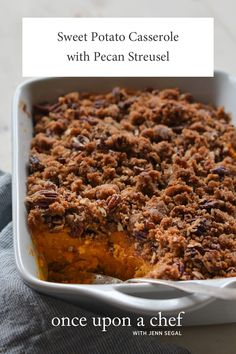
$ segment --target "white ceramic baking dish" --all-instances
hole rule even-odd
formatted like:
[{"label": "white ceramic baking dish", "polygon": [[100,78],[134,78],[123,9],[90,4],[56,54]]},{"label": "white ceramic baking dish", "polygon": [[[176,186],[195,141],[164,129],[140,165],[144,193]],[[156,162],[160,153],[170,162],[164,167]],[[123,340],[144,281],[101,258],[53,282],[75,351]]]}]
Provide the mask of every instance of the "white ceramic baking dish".
[{"label": "white ceramic baking dish", "polygon": [[[125,313],[133,313],[145,315],[153,315],[159,311],[169,316],[182,311],[186,312],[184,323],[188,325],[232,322],[236,322],[236,302],[232,301],[218,300],[203,295],[193,294],[187,295],[176,290],[170,290],[165,287],[157,287],[147,284],[88,285],[51,283],[38,279],[37,262],[32,252],[32,244],[26,221],[27,215],[25,205],[27,170],[29,151],[32,135],[32,120],[31,114],[32,106],[36,103],[55,100],[58,96],[71,91],[104,92],[115,86],[121,86],[138,89],[143,89],[149,87],[157,88],[178,87],[182,90],[191,92],[196,100],[225,106],[226,110],[236,119],[236,78],[221,72],[216,72],[214,78],[54,78],[36,79],[25,82],[18,87],[15,94],[13,104],[13,208],[14,230],[15,256],[18,269],[26,284],[40,292],[71,301],[96,310],[107,311],[119,309]],[[216,292],[218,287],[236,287],[236,277],[227,279],[195,281],[199,283],[210,284],[216,286]]]}]

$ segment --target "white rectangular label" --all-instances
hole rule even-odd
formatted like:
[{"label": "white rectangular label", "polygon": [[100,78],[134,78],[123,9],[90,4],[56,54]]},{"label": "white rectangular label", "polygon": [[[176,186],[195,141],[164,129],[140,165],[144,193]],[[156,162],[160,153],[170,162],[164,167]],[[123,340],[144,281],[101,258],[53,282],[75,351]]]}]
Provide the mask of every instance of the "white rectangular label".
[{"label": "white rectangular label", "polygon": [[24,18],[22,26],[22,71],[24,77],[35,76],[151,76],[161,77],[180,76],[202,77],[213,76],[214,64],[214,23],[213,18]]}]

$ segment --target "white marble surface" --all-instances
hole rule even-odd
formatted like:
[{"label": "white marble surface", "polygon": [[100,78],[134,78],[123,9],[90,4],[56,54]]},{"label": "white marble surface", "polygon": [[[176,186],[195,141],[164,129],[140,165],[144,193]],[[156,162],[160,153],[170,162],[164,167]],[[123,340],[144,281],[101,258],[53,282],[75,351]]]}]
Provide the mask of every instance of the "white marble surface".
[{"label": "white marble surface", "polygon": [[[39,17],[102,16],[120,17],[127,16],[150,16],[154,17],[163,16],[190,17],[213,16],[215,20],[215,67],[236,74],[236,60],[235,56],[236,34],[236,23],[235,18],[236,4],[235,0],[163,0],[65,0],[52,1],[46,0],[0,0],[0,42],[1,46],[0,57],[0,95],[1,99],[0,112],[0,169],[11,172],[11,102],[16,85],[22,81],[21,72],[21,18],[25,16]],[[182,337],[172,337],[167,341],[188,347],[193,354],[236,354],[236,325],[221,325],[204,327],[186,328]]]}]

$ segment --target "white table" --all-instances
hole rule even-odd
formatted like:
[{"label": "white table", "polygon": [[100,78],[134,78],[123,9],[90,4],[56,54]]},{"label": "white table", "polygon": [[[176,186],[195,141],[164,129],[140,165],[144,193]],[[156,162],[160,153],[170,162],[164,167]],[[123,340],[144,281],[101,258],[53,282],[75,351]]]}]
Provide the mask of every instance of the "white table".
[{"label": "white table", "polygon": [[[163,0],[64,0],[55,1],[40,0],[0,0],[0,42],[1,46],[0,57],[0,95],[1,99],[0,114],[0,169],[11,172],[11,117],[11,106],[12,96],[16,85],[22,81],[21,72],[21,17],[49,17],[94,16],[129,17],[133,16],[156,17],[161,16],[172,17],[205,17],[209,16],[215,18],[215,67],[236,75],[235,47],[236,43],[236,24],[235,17],[236,5],[235,0]],[[220,325],[204,327],[184,328],[182,337],[163,338],[163,340],[185,346],[191,350],[192,354],[236,354],[236,325]]]}]

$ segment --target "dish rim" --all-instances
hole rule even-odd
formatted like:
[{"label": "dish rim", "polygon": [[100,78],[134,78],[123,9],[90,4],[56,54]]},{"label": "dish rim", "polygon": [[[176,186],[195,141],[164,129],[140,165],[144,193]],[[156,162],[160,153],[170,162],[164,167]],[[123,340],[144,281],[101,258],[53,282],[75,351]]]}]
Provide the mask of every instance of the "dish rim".
[{"label": "dish rim", "polygon": [[[58,79],[61,80],[66,79],[61,77],[46,77],[44,78],[32,78],[21,83],[16,88],[13,100],[12,119],[12,139],[13,143],[12,154],[12,162],[13,177],[12,181],[13,211],[13,224],[14,246],[14,250],[17,268],[25,283],[36,290],[50,294],[58,295],[78,293],[78,292],[104,300],[104,295],[106,298],[106,302],[110,302],[112,305],[115,302],[123,307],[125,299],[122,300],[122,296],[116,299],[105,295],[107,293],[112,292],[112,294],[119,292],[119,289],[132,289],[135,294],[135,289],[151,289],[147,284],[108,284],[104,285],[84,284],[66,284],[50,282],[42,280],[35,276],[25,267],[20,250],[20,243],[22,236],[20,233],[20,223],[28,221],[19,220],[19,190],[20,186],[19,175],[19,148],[21,143],[19,139],[18,115],[20,107],[19,108],[21,94],[24,89],[32,83]],[[230,277],[228,278],[196,280],[187,280],[184,282],[209,283],[213,285],[222,287],[229,286],[236,282],[236,277]],[[224,76],[231,78],[232,76],[222,71],[215,71],[215,75]],[[200,297],[204,303],[212,301],[214,299],[201,296]],[[184,297],[188,299],[195,296],[199,301],[199,295],[197,296],[195,294]],[[167,302],[168,300],[171,306],[172,299],[162,300]],[[151,301],[144,299],[147,303]],[[129,306],[131,306],[131,302],[129,300]],[[85,78],[80,78],[84,80]]]}]

